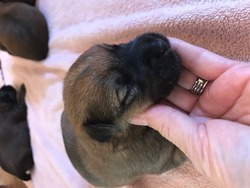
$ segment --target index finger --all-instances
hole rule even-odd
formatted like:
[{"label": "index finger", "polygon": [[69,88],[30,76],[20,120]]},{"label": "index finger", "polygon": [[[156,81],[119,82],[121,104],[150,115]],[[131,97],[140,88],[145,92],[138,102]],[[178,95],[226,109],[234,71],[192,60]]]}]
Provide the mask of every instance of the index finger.
[{"label": "index finger", "polygon": [[231,60],[218,55],[205,49],[188,43],[179,39],[175,38],[169,37],[170,42],[172,46],[172,49],[180,56],[182,64],[185,67],[191,72],[200,77],[207,80],[214,80],[218,77],[229,68],[235,64],[235,62]]}]

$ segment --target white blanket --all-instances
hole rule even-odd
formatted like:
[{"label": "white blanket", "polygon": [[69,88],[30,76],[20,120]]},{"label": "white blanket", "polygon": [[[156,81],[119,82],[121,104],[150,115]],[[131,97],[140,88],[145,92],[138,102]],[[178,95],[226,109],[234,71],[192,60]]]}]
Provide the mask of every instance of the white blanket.
[{"label": "white blanket", "polygon": [[[83,188],[91,187],[77,172],[69,161],[64,148],[60,126],[60,117],[63,109],[62,92],[63,79],[68,69],[80,54],[93,45],[99,43],[114,43],[127,42],[139,34],[146,32],[158,32],[170,36],[180,38],[194,44],[201,46],[221,55],[237,60],[250,61],[250,0],[244,0],[237,1],[231,0],[105,0],[42,0],[37,3],[38,8],[43,12],[47,20],[50,32],[49,55],[43,62],[36,62],[12,56],[4,52],[0,52],[6,83],[18,86],[24,82],[27,88],[28,118],[35,166],[32,172],[32,180],[26,184],[30,187],[39,188]],[[147,176],[132,187],[163,187],[184,188],[212,187],[212,185],[194,169],[191,163],[187,162],[180,167],[159,176]]]}]

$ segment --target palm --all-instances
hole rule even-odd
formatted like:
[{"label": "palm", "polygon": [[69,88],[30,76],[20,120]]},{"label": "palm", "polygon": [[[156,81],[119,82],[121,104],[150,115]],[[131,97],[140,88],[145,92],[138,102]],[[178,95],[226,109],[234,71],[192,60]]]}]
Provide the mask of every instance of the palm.
[{"label": "palm", "polygon": [[[186,126],[189,127],[189,131],[192,136],[192,139],[187,139],[188,147],[183,147],[183,143],[180,145],[177,144],[186,154],[200,172],[205,175],[217,185],[224,187],[234,187],[233,183],[244,186],[244,184],[248,177],[244,176],[246,171],[249,172],[250,163],[246,156],[250,156],[250,143],[245,141],[249,138],[250,131],[247,126],[241,124],[250,125],[250,68],[249,64],[240,63],[229,68],[208,84],[201,96],[196,96],[185,90],[176,89],[171,98],[176,101],[177,107],[188,112],[191,118],[184,116],[185,125],[182,122],[182,126]],[[178,103],[179,95],[183,96],[184,103]],[[166,129],[160,128],[165,136]],[[194,122],[200,126],[192,126]],[[180,113],[177,116],[182,119]],[[240,176],[242,181],[238,181]],[[225,170],[227,173],[223,174]]]},{"label": "palm", "polygon": [[[242,63],[235,65],[228,69],[209,84],[203,94],[198,98],[190,111],[190,115],[202,128],[194,129],[192,134],[193,138],[189,144],[190,147],[188,152],[186,152],[193,163],[203,174],[205,174],[218,185],[222,182],[221,186],[224,187],[233,186],[232,183],[243,186],[247,177],[244,176],[246,171],[249,171],[250,163],[245,156],[250,156],[249,150],[250,148],[250,143],[245,141],[249,138],[250,131],[247,127],[241,124],[250,125],[250,65]],[[243,179],[240,183],[238,180],[239,176]],[[222,176],[224,170],[228,172]]]}]

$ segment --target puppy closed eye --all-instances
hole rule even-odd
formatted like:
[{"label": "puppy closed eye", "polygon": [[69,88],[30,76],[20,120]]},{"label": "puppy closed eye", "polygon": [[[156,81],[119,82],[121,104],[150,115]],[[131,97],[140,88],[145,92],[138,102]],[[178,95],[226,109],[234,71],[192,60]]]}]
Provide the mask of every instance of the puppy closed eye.
[{"label": "puppy closed eye", "polygon": [[137,89],[134,85],[128,84],[129,85],[121,86],[123,85],[118,85],[116,89],[116,93],[117,99],[120,105],[121,110],[124,111],[132,104],[138,99],[139,95],[139,93]]}]

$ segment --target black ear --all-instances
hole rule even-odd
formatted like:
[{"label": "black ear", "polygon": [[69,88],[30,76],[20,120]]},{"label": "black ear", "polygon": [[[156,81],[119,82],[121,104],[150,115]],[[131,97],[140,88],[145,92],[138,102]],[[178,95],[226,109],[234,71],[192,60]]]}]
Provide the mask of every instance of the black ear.
[{"label": "black ear", "polygon": [[18,95],[19,101],[25,101],[26,89],[25,85],[23,84],[22,83],[18,92],[19,97]]},{"label": "black ear", "polygon": [[100,142],[108,142],[112,138],[114,130],[114,126],[113,124],[97,123],[87,123],[83,125],[87,133],[91,138]]}]

